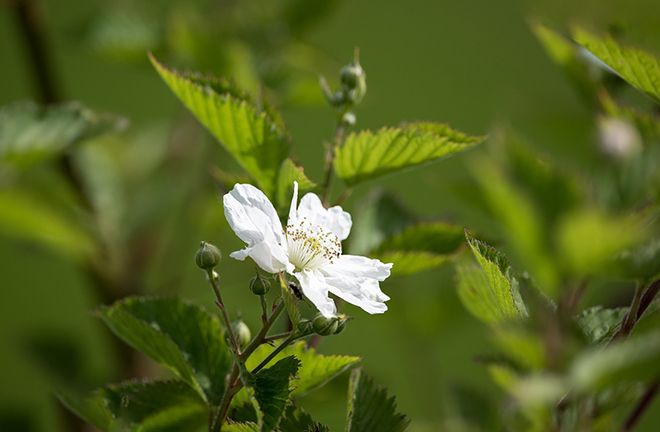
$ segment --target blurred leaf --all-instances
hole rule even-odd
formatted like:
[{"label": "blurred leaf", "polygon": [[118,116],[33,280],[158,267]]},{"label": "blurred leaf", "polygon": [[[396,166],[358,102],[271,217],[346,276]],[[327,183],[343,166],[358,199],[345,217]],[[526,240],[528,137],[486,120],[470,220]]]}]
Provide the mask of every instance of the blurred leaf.
[{"label": "blurred leaf", "polygon": [[441,255],[430,252],[418,251],[384,251],[386,252],[376,253],[369,255],[386,263],[393,263],[392,272],[392,276],[404,276],[413,274],[439,267],[445,264],[451,258],[447,255]]},{"label": "blurred leaf", "polygon": [[576,88],[588,103],[593,104],[595,101],[595,77],[594,70],[589,68],[586,59],[580,55],[576,45],[569,39],[549,28],[539,23],[532,23],[531,28],[537,38],[551,59],[564,70]]},{"label": "blurred leaf", "polygon": [[479,266],[465,263],[457,265],[458,290],[459,297],[467,309],[478,318],[488,323],[497,323],[505,320],[528,316],[518,290],[518,283],[511,273],[511,269],[504,256],[490,246],[466,234],[467,241]]},{"label": "blurred leaf", "polygon": [[430,222],[409,226],[402,231],[384,240],[376,251],[368,254],[379,258],[384,262],[394,263],[392,271],[394,275],[401,275],[410,274],[429,269],[442,265],[462,246],[464,237],[463,228],[443,222]]},{"label": "blurred leaf", "polygon": [[253,178],[261,189],[272,198],[276,191],[277,179],[281,166],[288,154],[288,141],[285,133],[269,113],[257,110],[247,99],[245,95],[223,82],[197,75],[181,73],[167,68],[151,56],[151,61],[158,72],[170,88],[184,104]]},{"label": "blurred leaf", "polygon": [[277,208],[283,211],[288,211],[292,197],[294,180],[298,182],[299,190],[300,194],[315,188],[317,185],[306,176],[302,167],[298,166],[289,158],[286,158],[282,164],[279,171],[277,183],[277,191],[276,198]]},{"label": "blurred leaf", "polygon": [[583,310],[576,318],[578,323],[586,335],[592,343],[601,343],[609,339],[619,327],[627,313],[628,308],[624,307],[609,309],[599,305]]},{"label": "blurred leaf", "polygon": [[105,114],[98,114],[76,103],[71,103],[51,106],[43,108],[31,103],[23,103],[11,104],[0,108],[0,164],[7,163],[22,167],[38,163],[61,154],[71,147],[77,144],[105,133],[117,131],[124,127],[125,120]]},{"label": "blurred leaf", "polygon": [[578,390],[583,391],[599,390],[612,385],[640,381],[657,377],[660,372],[660,332],[657,331],[639,336],[634,335],[622,341],[618,341],[604,347],[594,348],[583,353],[574,362],[571,369],[571,381]]},{"label": "blurred leaf", "polygon": [[298,371],[300,364],[299,360],[294,356],[289,356],[277,361],[271,368],[264,369],[255,374],[253,383],[254,389],[254,396],[258,403],[263,415],[261,431],[266,432],[274,430],[278,425],[288,401],[290,392],[290,380],[295,376]]},{"label": "blurred leaf", "polygon": [[378,191],[368,196],[360,205],[357,216],[355,217],[351,235],[349,239],[351,254],[365,255],[377,249],[385,239],[399,233],[407,226],[414,222],[414,217],[393,195],[382,191]]},{"label": "blurred leaf", "polygon": [[144,420],[139,426],[137,430],[141,432],[178,432],[184,430],[188,432],[204,432],[208,430],[208,408],[202,405],[179,405],[163,410]]},{"label": "blurred leaf", "polygon": [[346,432],[396,432],[405,431],[410,421],[405,415],[397,413],[395,398],[389,397],[385,388],[376,385],[373,380],[359,369],[355,369],[351,374],[349,384],[347,421],[346,426]]},{"label": "blurred leaf", "polygon": [[[284,349],[274,359],[281,359],[288,356],[295,356],[300,362],[300,366],[294,388],[291,393],[292,397],[299,397],[304,395],[315,389],[324,385],[344,372],[352,368],[360,361],[360,357],[333,355],[325,355],[319,354],[312,348],[307,348],[305,341],[300,341]],[[267,345],[262,345],[251,355],[247,362],[248,369],[251,369],[264,359],[274,348]]]},{"label": "blurred leaf", "polygon": [[573,33],[574,39],[608,66],[622,78],[634,87],[660,102],[660,58],[639,49],[622,46],[609,36],[601,38],[581,28],[576,28]]},{"label": "blurred leaf", "polygon": [[400,170],[431,162],[467,150],[483,141],[483,137],[472,137],[453,130],[446,125],[431,123],[413,123],[397,128],[383,128],[375,132],[365,131],[349,134],[344,143],[337,151],[334,162],[334,168],[337,176],[350,185]]},{"label": "blurred leaf", "polygon": [[82,419],[101,430],[106,431],[110,430],[113,420],[111,412],[107,409],[106,402],[99,391],[87,396],[81,396],[69,391],[58,390],[55,394],[63,405]]},{"label": "blurred leaf", "polygon": [[[141,425],[145,423],[153,425],[158,423],[160,431],[167,425],[183,426],[181,420],[190,426],[185,429],[191,430],[193,425],[199,426],[206,423],[208,415],[206,404],[194,390],[186,382],[170,380],[172,381],[160,381],[142,382],[134,381],[111,385],[101,390],[108,409],[116,419],[120,419],[128,424]],[[197,416],[191,414],[197,412]]]},{"label": "blurred leaf", "polygon": [[632,278],[640,278],[644,280],[652,280],[660,276],[660,239],[655,238],[639,246],[621,252],[617,257],[617,264],[621,266],[623,275]]},{"label": "blurred leaf", "polygon": [[537,374],[525,377],[518,380],[513,387],[513,393],[520,404],[524,406],[555,405],[560,398],[567,393],[568,389],[567,383],[560,377],[548,374]]},{"label": "blurred leaf", "polygon": [[509,243],[514,250],[515,255],[530,273],[543,291],[549,294],[555,294],[558,283],[558,277],[551,258],[548,253],[549,248],[545,240],[545,229],[542,218],[530,199],[524,194],[519,189],[491,159],[479,158],[472,167],[474,175],[484,190],[491,209],[503,228]]},{"label": "blurred leaf", "polygon": [[75,259],[83,259],[91,255],[95,249],[94,240],[88,231],[84,230],[80,221],[72,216],[62,214],[50,207],[42,200],[25,191],[19,189],[5,190],[0,189],[0,231],[9,236],[41,244],[60,253]]},{"label": "blurred leaf", "polygon": [[117,9],[101,13],[91,25],[87,37],[87,42],[97,53],[110,59],[135,61],[144,59],[144,53],[157,48],[161,41],[157,18],[126,8]]},{"label": "blurred leaf", "polygon": [[545,354],[545,347],[542,341],[537,334],[527,327],[518,325],[507,325],[505,326],[499,326],[495,329],[494,336],[495,343],[505,352],[508,357],[514,361],[517,366],[532,370],[538,370],[544,367],[546,363]]},{"label": "blurred leaf", "polygon": [[129,298],[101,309],[101,317],[114,333],[130,345],[167,367],[196,390],[211,404],[218,404],[224,392],[225,376],[231,367],[231,357],[223,337],[223,330],[217,317],[196,306],[173,299]]},{"label": "blurred leaf", "polygon": [[569,269],[578,274],[586,275],[602,269],[606,266],[614,263],[614,256],[639,241],[641,234],[641,229],[634,219],[627,217],[614,217],[603,214],[593,209],[584,209],[569,214],[559,224],[557,235],[557,242],[560,255]]}]

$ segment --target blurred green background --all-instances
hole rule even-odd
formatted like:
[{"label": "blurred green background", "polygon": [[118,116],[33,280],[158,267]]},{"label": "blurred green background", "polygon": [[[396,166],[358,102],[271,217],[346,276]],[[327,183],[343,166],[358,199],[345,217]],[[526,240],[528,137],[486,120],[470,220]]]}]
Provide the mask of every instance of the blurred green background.
[{"label": "blurred green background", "polygon": [[[299,74],[311,83],[323,72],[334,82],[338,68],[349,60],[354,46],[359,46],[369,85],[367,97],[357,112],[359,128],[374,128],[407,120],[440,120],[470,134],[484,134],[498,124],[511,124],[538,148],[570,164],[593,145],[592,118],[559,69],[549,60],[527,26],[532,17],[562,28],[574,22],[599,30],[622,27],[626,40],[660,52],[660,4],[656,1],[433,1],[340,1],[307,31],[294,37],[323,54],[317,72],[308,67]],[[411,431],[441,431],[457,414],[457,395],[474,394],[495,400],[499,392],[474,356],[489,351],[490,341],[484,326],[467,314],[455,295],[450,266],[413,276],[388,280],[382,287],[392,298],[388,313],[374,317],[349,307],[355,319],[343,335],[323,341],[321,352],[363,356],[366,369],[397,398],[401,411],[412,417]],[[82,359],[79,367],[90,381],[108,382],[116,372],[109,334],[92,312],[100,303],[84,273],[73,263],[45,250],[0,233],[0,418],[15,418],[18,431],[66,431],[63,415],[51,394],[49,380],[30,353],[29,342],[35,338],[69,338]],[[151,145],[165,144],[173,121],[188,116],[143,56],[128,62],[113,60],[98,54],[86,37],[93,22],[107,10],[135,7],[135,2],[50,0],[42,2],[47,36],[58,84],[67,100],[78,100],[97,110],[121,114],[130,120],[130,131],[151,130]],[[177,294],[212,308],[212,295],[192,258],[201,238],[219,244],[226,256],[241,245],[226,225],[209,170],[211,165],[233,167],[227,156],[206,134],[199,134],[179,149],[197,162],[194,174],[170,171],[170,193],[179,200],[178,211],[163,210],[155,221],[164,228],[158,243],[162,258],[149,268],[145,293]],[[442,217],[487,228],[488,221],[480,220],[456,198],[456,190],[465,180],[464,156],[387,178],[384,187],[396,193],[407,207],[428,218]],[[314,90],[305,98],[279,101],[294,142],[294,152],[312,179],[321,179],[323,142],[333,136],[334,116]],[[12,9],[0,2],[0,104],[34,98],[33,82]],[[253,328],[258,324],[257,305],[246,287],[254,266],[226,259],[220,267],[228,304],[234,305]],[[302,401],[316,419],[339,431],[345,418],[345,377]],[[654,431],[660,424],[660,399],[656,401],[639,430]],[[351,212],[359,211],[361,199],[375,187],[370,183],[359,187],[345,205]],[[177,1],[143,2],[149,10],[176,8]],[[205,7],[206,1],[186,2],[186,10]],[[214,62],[210,58],[204,70],[214,73]]]}]

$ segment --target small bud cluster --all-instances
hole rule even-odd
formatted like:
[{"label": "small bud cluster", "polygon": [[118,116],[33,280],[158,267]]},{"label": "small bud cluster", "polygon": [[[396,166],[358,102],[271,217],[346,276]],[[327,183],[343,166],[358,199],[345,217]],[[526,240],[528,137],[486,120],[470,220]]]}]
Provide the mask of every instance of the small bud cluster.
[{"label": "small bud cluster", "polygon": [[340,89],[336,91],[332,91],[325,79],[322,77],[320,83],[323,91],[329,103],[340,110],[340,121],[347,126],[351,126],[355,124],[356,119],[355,115],[351,110],[353,106],[359,104],[365,96],[367,89],[366,78],[366,74],[359,61],[359,54],[356,48],[353,61],[340,69]]}]

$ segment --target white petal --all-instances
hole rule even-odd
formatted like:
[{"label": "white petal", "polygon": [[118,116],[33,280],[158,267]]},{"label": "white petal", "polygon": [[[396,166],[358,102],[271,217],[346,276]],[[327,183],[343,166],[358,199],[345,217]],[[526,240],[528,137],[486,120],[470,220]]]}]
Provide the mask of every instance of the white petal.
[{"label": "white petal", "polygon": [[342,255],[331,264],[324,267],[328,272],[339,273],[354,277],[366,277],[375,279],[379,281],[383,281],[390,276],[390,271],[392,267],[391,263],[386,264],[376,259],[372,259],[367,257],[352,255]]},{"label": "white petal", "polygon": [[293,193],[289,212],[288,221],[289,224],[293,224],[297,218],[297,212],[298,190],[298,182],[294,181]]},{"label": "white petal", "polygon": [[242,261],[248,256],[263,270],[270,273],[276,273],[294,269],[293,265],[289,263],[286,253],[278,244],[266,241],[263,241],[238,251],[232,252],[229,257]]},{"label": "white petal", "polygon": [[286,244],[282,225],[273,206],[263,192],[250,184],[237,184],[229,193],[224,195],[223,200],[226,218],[231,228],[247,245],[246,249],[232,253],[230,256],[236,259],[243,260],[249,255],[263,270],[273,273],[285,270],[290,266],[286,253]]},{"label": "white petal", "polygon": [[348,236],[352,226],[352,222],[350,214],[346,212],[339,206],[335,206],[328,209],[324,208],[320,199],[315,193],[308,193],[303,196],[297,209],[297,218],[305,218],[312,224],[318,225],[327,229],[334,233],[341,240],[345,240]]},{"label": "white petal", "polygon": [[327,317],[332,317],[336,315],[336,307],[334,301],[328,297],[328,287],[324,280],[323,276],[320,272],[313,270],[304,270],[300,272],[293,273],[300,283],[303,294],[310,300],[319,311],[322,314]]},{"label": "white petal", "polygon": [[350,303],[355,305],[372,314],[385,312],[388,308],[385,304],[390,298],[381,291],[378,283],[389,276],[392,264],[385,264],[377,260],[359,256],[343,255],[336,260],[333,264],[323,267],[322,271],[325,276],[325,280],[329,287],[330,292]]},{"label": "white petal", "polygon": [[236,184],[230,192],[224,195],[223,200],[226,219],[236,235],[249,245],[255,244],[269,237],[281,244],[284,236],[283,229],[275,209],[264,193],[252,185],[246,184]]}]

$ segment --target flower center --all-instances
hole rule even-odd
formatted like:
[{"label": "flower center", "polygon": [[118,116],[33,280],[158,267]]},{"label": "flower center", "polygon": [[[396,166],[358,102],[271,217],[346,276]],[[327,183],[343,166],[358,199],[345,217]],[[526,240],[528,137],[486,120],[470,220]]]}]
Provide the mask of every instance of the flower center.
[{"label": "flower center", "polygon": [[295,266],[298,271],[305,269],[316,269],[333,262],[342,252],[340,240],[335,234],[319,226],[310,224],[304,218],[294,225],[287,225],[286,230],[288,253],[290,262]]}]

